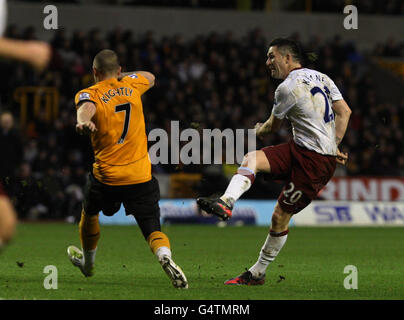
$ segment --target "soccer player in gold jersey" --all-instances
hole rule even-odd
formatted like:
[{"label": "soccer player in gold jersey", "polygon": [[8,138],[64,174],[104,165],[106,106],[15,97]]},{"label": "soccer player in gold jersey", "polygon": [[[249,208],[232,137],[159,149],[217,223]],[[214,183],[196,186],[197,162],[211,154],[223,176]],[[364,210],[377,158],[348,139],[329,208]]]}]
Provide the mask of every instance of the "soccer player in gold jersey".
[{"label": "soccer player in gold jersey", "polygon": [[159,203],[160,195],[158,181],[151,175],[151,165],[147,148],[147,140],[141,95],[154,86],[155,76],[149,72],[141,71],[122,73],[116,53],[107,49],[99,52],[95,57],[93,63],[93,73],[96,84],[77,93],[75,97],[77,112],[77,119],[76,130],[79,134],[86,134],[90,135],[95,158],[92,170],[89,174],[84,193],[83,207],[79,229],[82,251],[74,246],[68,246],[68,254],[72,263],[79,268],[85,276],[93,276],[95,258],[100,232],[98,217],[101,210],[104,215],[111,216],[117,212],[123,203],[126,214],[134,216],[148,244],[176,288],[188,288],[188,283],[186,277],[181,269],[172,261],[169,238],[161,231]]}]

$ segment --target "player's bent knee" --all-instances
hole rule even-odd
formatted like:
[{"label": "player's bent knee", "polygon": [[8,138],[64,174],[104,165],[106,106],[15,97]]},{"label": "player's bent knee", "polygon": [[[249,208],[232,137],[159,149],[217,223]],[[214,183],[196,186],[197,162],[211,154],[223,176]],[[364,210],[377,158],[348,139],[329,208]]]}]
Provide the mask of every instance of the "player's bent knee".
[{"label": "player's bent knee", "polygon": [[241,166],[248,167],[249,167],[252,169],[249,165],[251,165],[253,164],[253,160],[255,156],[254,153],[256,152],[254,151],[250,152],[248,152],[248,153],[244,155],[243,160]]},{"label": "player's bent knee", "polygon": [[257,151],[253,151],[249,152],[244,156],[243,161],[241,166],[247,167],[251,169],[255,172],[270,172],[270,165],[268,160],[264,152],[260,150],[255,150]]}]

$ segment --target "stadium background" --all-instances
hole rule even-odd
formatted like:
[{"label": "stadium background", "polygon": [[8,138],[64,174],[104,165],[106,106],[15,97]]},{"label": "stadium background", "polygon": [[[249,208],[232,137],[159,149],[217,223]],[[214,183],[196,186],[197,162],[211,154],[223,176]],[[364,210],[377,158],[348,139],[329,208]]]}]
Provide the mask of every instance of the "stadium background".
[{"label": "stadium background", "polygon": [[[1,97],[1,111],[10,110],[15,118],[13,133],[1,139],[1,175],[22,219],[65,219],[76,220],[80,212],[82,189],[93,159],[87,137],[78,136],[74,131],[75,117],[73,98],[76,92],[92,83],[91,68],[93,56],[102,48],[112,48],[118,52],[124,70],[149,70],[156,75],[157,85],[143,97],[148,132],[154,128],[162,128],[170,132],[170,120],[179,121],[181,130],[197,124],[198,130],[205,128],[252,128],[257,121],[266,119],[269,115],[277,82],[269,77],[265,64],[267,45],[273,37],[290,36],[302,42],[304,50],[317,53],[319,59],[312,66],[332,77],[353,111],[348,130],[341,148],[351,155],[346,168],[339,167],[335,175],[342,178],[333,184],[338,191],[338,182],[347,192],[325,192],[327,200],[404,200],[404,165],[403,130],[404,94],[402,90],[404,46],[402,40],[404,1],[389,1],[381,7],[377,1],[327,1],[326,7],[322,1],[247,1],[56,1],[58,12],[58,30],[46,30],[43,26],[43,2],[10,2],[6,37],[26,39],[45,39],[53,45],[54,57],[49,68],[40,75],[25,65],[2,60]],[[223,191],[236,166],[232,165],[154,165],[153,171],[160,183],[162,198],[189,198]],[[282,185],[259,177],[245,199],[276,199]],[[356,5],[360,14],[358,30],[346,30],[343,26],[343,7],[350,3]],[[258,142],[258,147],[288,141],[291,127],[285,126],[278,134],[271,135],[263,142]],[[393,182],[383,190],[386,179],[394,177]],[[396,221],[404,223],[404,217]]]},{"label": "stadium background", "polygon": [[[13,129],[1,122],[0,169],[3,182],[17,208],[20,220],[16,238],[1,256],[0,297],[11,299],[205,299],[402,299],[403,237],[401,228],[389,228],[404,225],[404,156],[403,152],[404,72],[404,43],[402,38],[404,1],[318,1],[314,0],[162,1],[55,1],[51,3],[36,1],[9,1],[7,37],[24,39],[42,39],[51,42],[55,55],[48,69],[40,75],[24,64],[1,60],[0,96],[1,111],[11,111],[14,117]],[[348,130],[341,147],[351,155],[347,167],[339,167],[333,179],[310,208],[296,217],[292,224],[308,226],[291,228],[287,244],[270,268],[266,285],[259,288],[228,288],[221,283],[254,263],[268,229],[272,208],[282,184],[260,177],[236,207],[242,209],[238,220],[236,212],[230,223],[245,227],[217,228],[218,219],[201,215],[195,210],[194,197],[223,191],[236,166],[206,165],[169,165],[153,166],[153,172],[159,180],[162,196],[163,231],[170,237],[175,258],[186,273],[190,283],[188,292],[173,291],[137,229],[132,226],[102,226],[100,247],[97,253],[97,275],[87,282],[67,261],[65,249],[70,243],[78,244],[77,220],[81,210],[82,188],[93,159],[88,139],[75,133],[74,93],[91,84],[91,59],[102,47],[117,50],[125,70],[149,70],[157,76],[156,86],[143,97],[148,132],[155,128],[169,129],[171,119],[179,121],[181,128],[249,128],[270,114],[276,82],[269,77],[265,64],[268,41],[278,36],[290,36],[300,40],[305,50],[318,53],[318,61],[312,66],[333,77],[353,111]],[[355,4],[359,12],[359,29],[345,31],[343,9],[346,4]],[[50,264],[57,266],[59,273],[59,290],[45,290],[43,267]],[[359,268],[359,290],[345,290],[343,269],[349,264]],[[57,5],[59,30],[45,30],[43,9],[46,4]],[[290,126],[285,126],[278,134],[270,135],[260,146],[287,141],[290,137]],[[101,215],[102,223],[128,223],[122,215],[107,220]]]}]

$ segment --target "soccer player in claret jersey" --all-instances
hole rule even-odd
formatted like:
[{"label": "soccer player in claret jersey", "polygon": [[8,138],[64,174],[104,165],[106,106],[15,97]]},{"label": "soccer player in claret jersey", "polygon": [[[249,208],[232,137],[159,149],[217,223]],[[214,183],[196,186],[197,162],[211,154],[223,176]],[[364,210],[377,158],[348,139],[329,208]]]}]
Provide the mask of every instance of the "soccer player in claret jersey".
[{"label": "soccer player in claret jersey", "polygon": [[154,85],[155,78],[153,74],[145,71],[122,73],[116,53],[111,50],[102,50],[95,57],[93,63],[93,72],[96,84],[77,93],[75,99],[77,111],[77,120],[76,129],[78,133],[90,135],[95,158],[93,169],[89,174],[84,193],[83,207],[79,229],[82,251],[73,245],[68,247],[68,255],[74,266],[78,267],[86,277],[93,275],[97,245],[100,235],[100,231],[98,217],[101,210],[104,215],[111,216],[117,212],[123,203],[126,214],[135,217],[144,237],[163,268],[176,288],[188,288],[188,283],[186,277],[180,267],[176,265],[172,259],[169,238],[161,231],[159,202],[160,196],[158,181],[151,175],[151,163],[148,155],[147,140],[141,95]]},{"label": "soccer player in claret jersey", "polygon": [[231,217],[234,204],[251,186],[258,172],[270,173],[273,178],[287,182],[280,194],[272,216],[271,226],[265,242],[261,249],[257,262],[245,272],[234,278],[224,282],[228,285],[264,285],[267,266],[275,259],[287,240],[289,222],[292,216],[298,213],[310,203],[333,176],[337,163],[345,165],[349,155],[340,151],[338,147],[345,134],[351,111],[334,82],[325,74],[303,67],[305,57],[297,43],[291,39],[279,38],[272,41],[269,46],[266,63],[273,77],[284,81],[276,88],[274,103],[271,115],[265,123],[257,123],[255,127],[257,137],[261,137],[269,133],[276,132],[285,118],[290,121],[293,129],[293,138],[289,143],[266,147],[246,154],[237,172],[232,178],[224,194],[219,198],[198,198],[197,202],[200,208],[225,220]]}]

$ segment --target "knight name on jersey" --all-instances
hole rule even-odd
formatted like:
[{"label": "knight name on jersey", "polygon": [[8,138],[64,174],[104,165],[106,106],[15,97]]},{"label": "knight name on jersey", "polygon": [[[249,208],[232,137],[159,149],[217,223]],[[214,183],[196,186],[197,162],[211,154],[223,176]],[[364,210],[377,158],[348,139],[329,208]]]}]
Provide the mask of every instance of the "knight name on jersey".
[{"label": "knight name on jersey", "polygon": [[120,96],[131,96],[134,90],[126,87],[119,87],[121,88],[111,89],[106,92],[104,92],[101,98],[101,99],[104,103],[108,103],[113,97],[117,95]]},{"label": "knight name on jersey", "polygon": [[312,80],[314,80],[319,81],[324,83],[325,81],[325,77],[322,75],[316,74],[314,75],[310,73],[304,75]]}]

